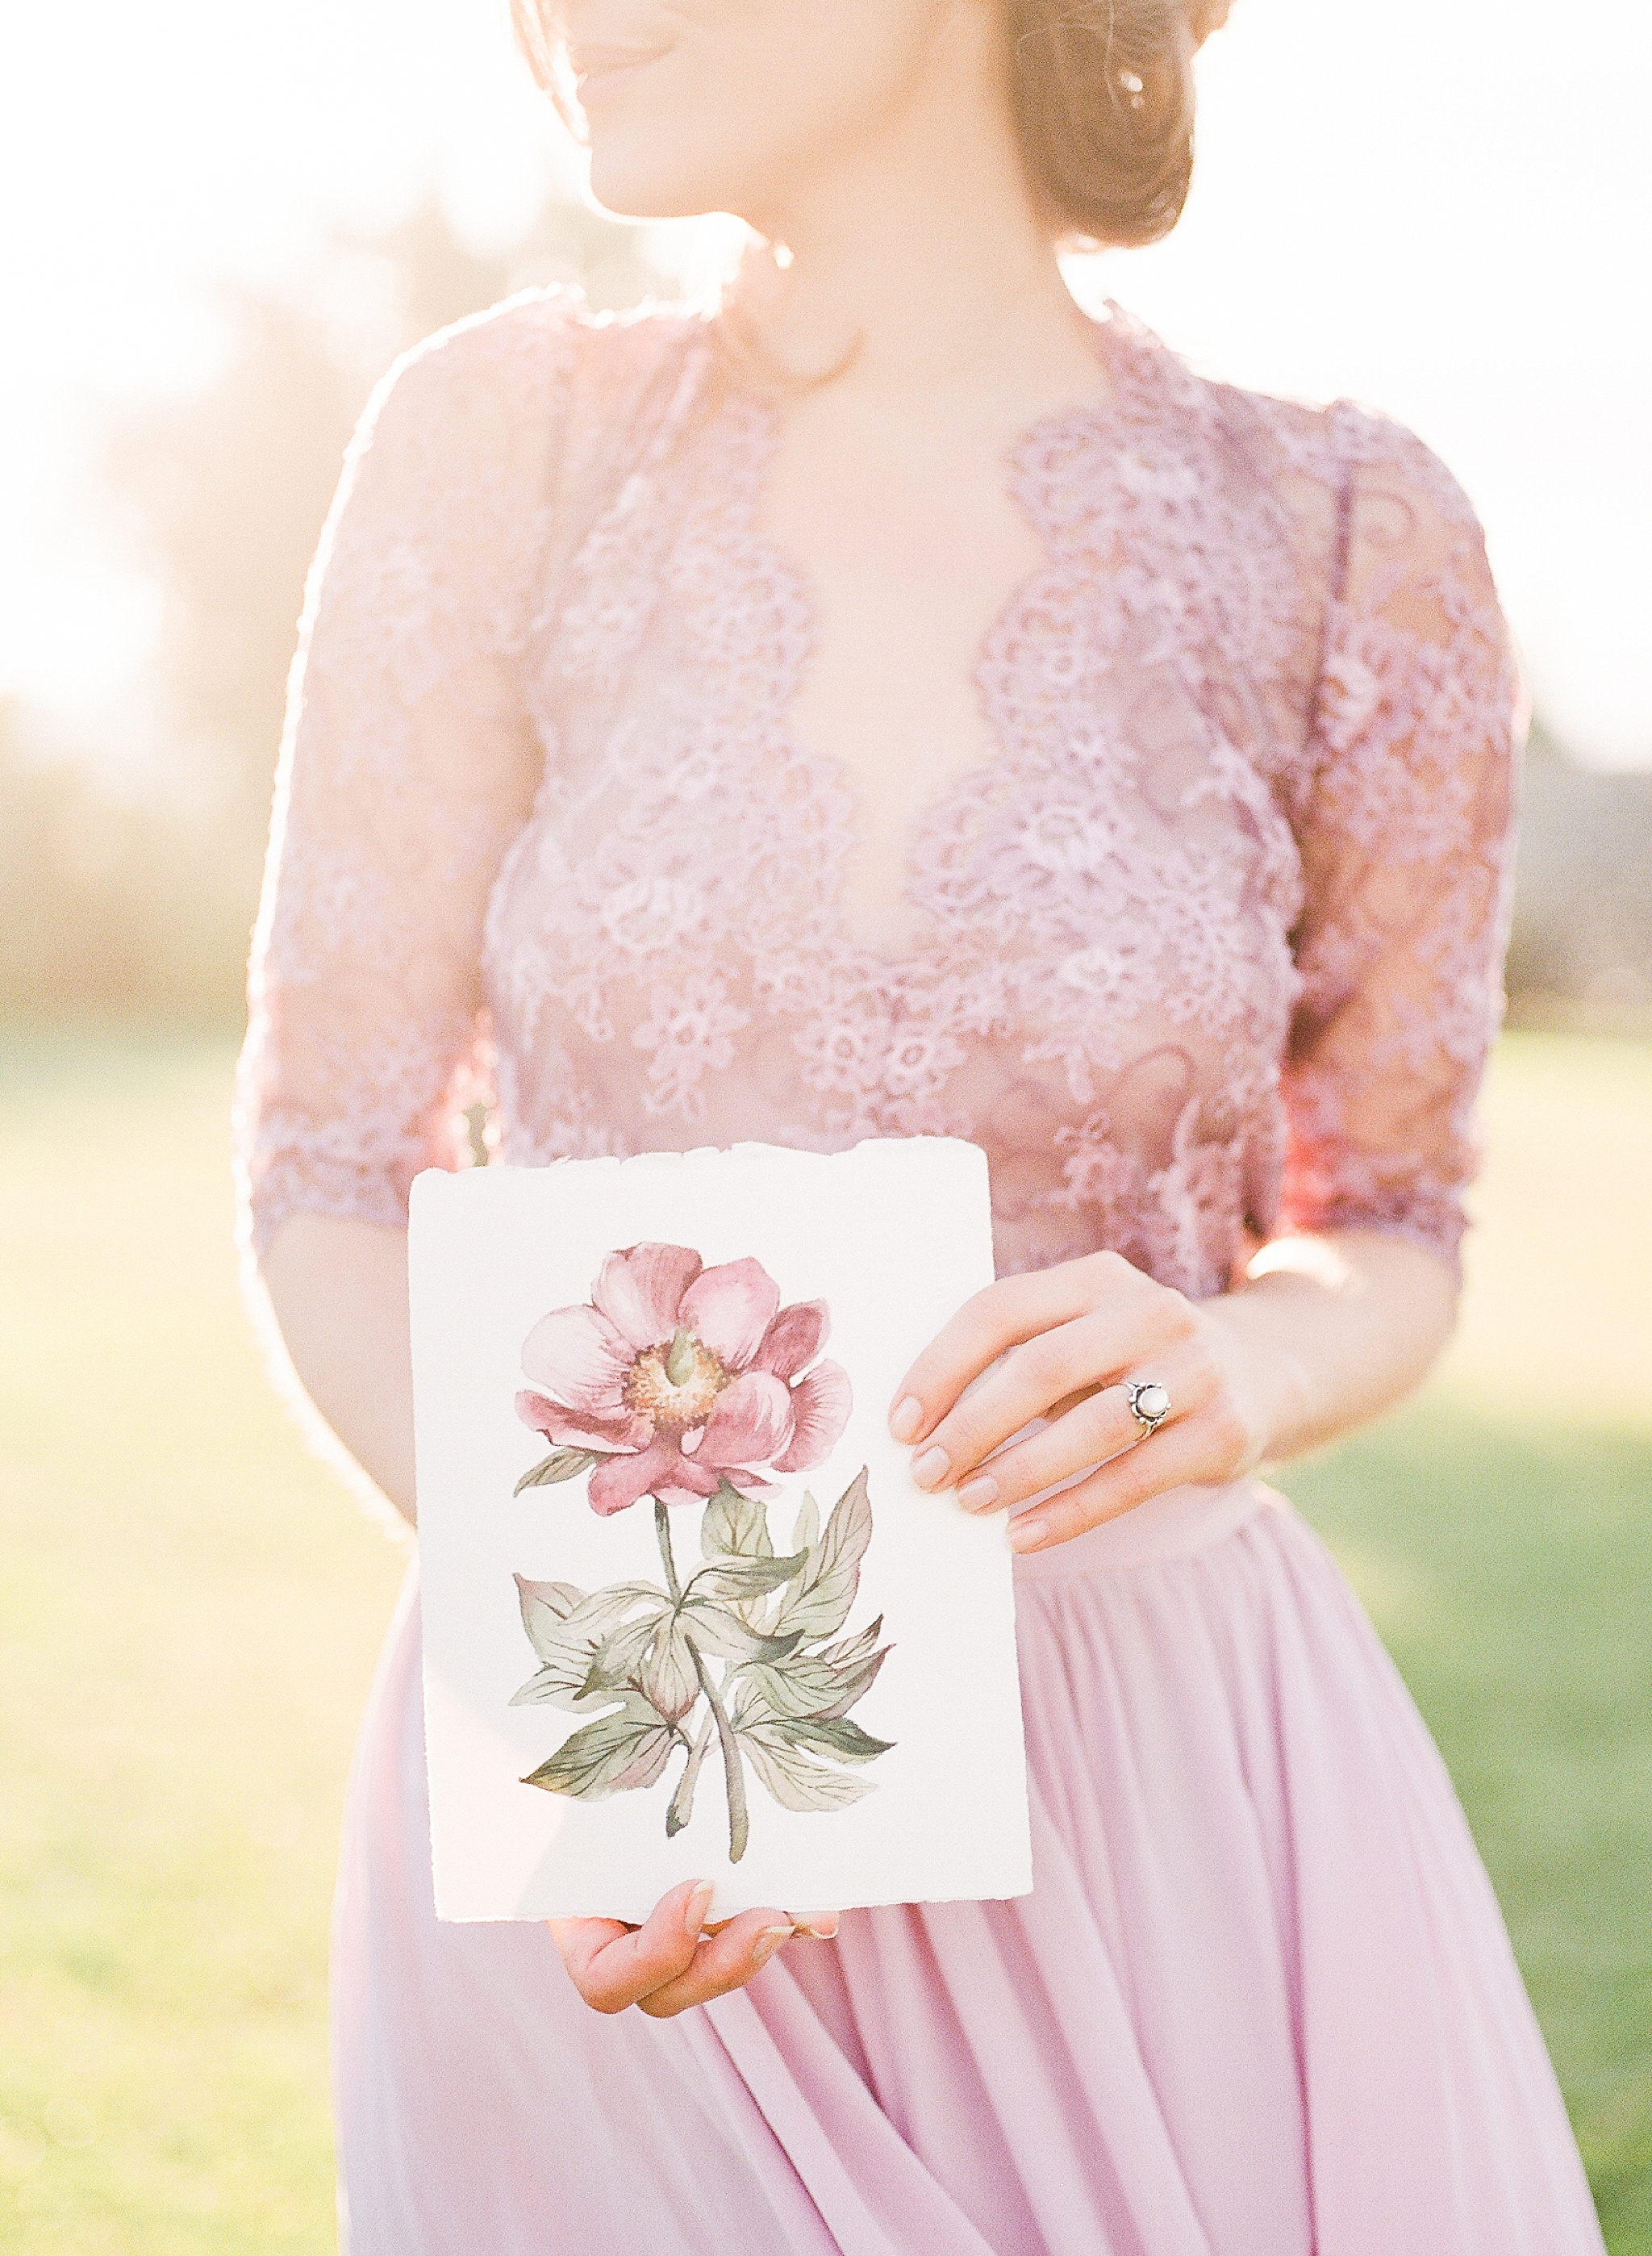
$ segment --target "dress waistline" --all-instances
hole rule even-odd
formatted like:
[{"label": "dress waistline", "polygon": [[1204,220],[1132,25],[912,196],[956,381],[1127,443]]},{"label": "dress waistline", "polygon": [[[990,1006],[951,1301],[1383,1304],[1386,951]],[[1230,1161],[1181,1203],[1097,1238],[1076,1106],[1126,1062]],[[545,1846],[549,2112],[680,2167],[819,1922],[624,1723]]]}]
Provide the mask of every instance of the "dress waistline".
[{"label": "dress waistline", "polygon": [[1261,1510],[1289,1507],[1287,1500],[1258,1479],[1249,1478],[1218,1486],[1185,1485],[1168,1491],[1068,1541],[1014,1558],[1015,1581],[1060,1580],[1185,1557],[1203,1550],[1236,1532]]}]

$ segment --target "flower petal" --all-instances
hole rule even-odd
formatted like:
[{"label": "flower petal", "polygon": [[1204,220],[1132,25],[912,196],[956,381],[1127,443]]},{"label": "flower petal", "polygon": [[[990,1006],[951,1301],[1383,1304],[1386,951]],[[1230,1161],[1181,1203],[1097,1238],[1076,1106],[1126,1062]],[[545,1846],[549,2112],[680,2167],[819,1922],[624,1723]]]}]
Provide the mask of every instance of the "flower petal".
[{"label": "flower petal", "polygon": [[791,1392],[784,1381],[767,1372],[749,1370],[717,1398],[692,1462],[696,1467],[741,1468],[771,1462],[791,1441],[794,1421]]},{"label": "flower petal", "polygon": [[611,1457],[591,1471],[587,1495],[593,1511],[601,1516],[611,1516],[629,1507],[668,1482],[673,1473],[678,1454],[662,1441],[638,1455]]},{"label": "flower petal", "polygon": [[749,1258],[705,1269],[683,1295],[679,1318],[727,1366],[743,1371],[751,1362],[778,1309],[778,1288],[759,1262]]},{"label": "flower petal", "polygon": [[828,1311],[824,1300],[784,1307],[769,1326],[754,1358],[754,1367],[771,1372],[784,1379],[791,1380],[822,1350],[829,1330]]},{"label": "flower petal", "polygon": [[606,1451],[632,1452],[646,1448],[654,1435],[653,1421],[639,1414],[628,1413],[614,1421],[583,1417],[542,1394],[524,1389],[516,1395],[515,1408],[523,1422],[558,1446],[582,1446]]},{"label": "flower petal", "polygon": [[669,1340],[677,1328],[681,1298],[702,1270],[700,1256],[690,1248],[646,1242],[606,1257],[593,1290],[594,1305],[615,1327],[635,1350],[643,1350]]},{"label": "flower petal", "polygon": [[522,1364],[525,1376],[552,1398],[581,1416],[608,1421],[629,1414],[622,1387],[635,1359],[632,1350],[615,1325],[588,1305],[553,1310],[535,1324],[523,1347]]},{"label": "flower petal", "polygon": [[791,1405],[795,1421],[794,1433],[785,1454],[772,1460],[776,1470],[789,1472],[809,1469],[823,1462],[843,1434],[854,1399],[849,1378],[840,1365],[824,1361],[799,1379],[791,1389]]},{"label": "flower petal", "polygon": [[721,1468],[708,1468],[678,1457],[667,1478],[656,1485],[653,1492],[668,1505],[689,1504],[704,1501],[721,1485],[722,1472]]}]

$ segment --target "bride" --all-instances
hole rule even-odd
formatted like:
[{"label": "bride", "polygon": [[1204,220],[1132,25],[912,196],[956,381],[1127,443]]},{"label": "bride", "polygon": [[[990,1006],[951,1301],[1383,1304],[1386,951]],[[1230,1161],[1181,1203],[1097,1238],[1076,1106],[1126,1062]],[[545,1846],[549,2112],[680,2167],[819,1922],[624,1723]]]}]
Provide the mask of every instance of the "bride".
[{"label": "bride", "polygon": [[413,1518],[404,1221],[411,1174],[455,1161],[454,1117],[485,1090],[507,1163],[756,1139],[836,1149],[867,1136],[966,1135],[990,1159],[999,1278],[919,1353],[889,1414],[920,1484],[1013,1520],[1037,1883],[1025,1900],[844,1912],[775,1907],[706,1930],[706,1891],[686,1882],[641,1926],[439,1927],[432,1900],[413,1586],[392,1625],[349,1787],[333,1965],[341,2211],[350,2256],[1517,2256],[1601,2249],[1569,2127],[1490,1891],[1437,1754],[1371,1630],[1320,1544],[1254,1471],[1337,1435],[1417,1385],[1451,1329],[1475,1088],[1495,1020],[1508,843],[1514,680],[1478,528],[1451,476],[1409,434],[1369,412],[1262,398],[1197,377],[1120,311],[1085,317],[1062,284],[1063,244],[1147,243],[1176,223],[1192,165],[1192,58],[1222,0],[520,0],[529,51],[588,135],[594,195],[625,215],[739,214],[759,242],[721,305],[596,321],[568,294],[531,291],[410,353],[379,390],[352,450],[313,578],[292,689],[237,1113],[248,1233],[297,1374],[347,1449]]}]

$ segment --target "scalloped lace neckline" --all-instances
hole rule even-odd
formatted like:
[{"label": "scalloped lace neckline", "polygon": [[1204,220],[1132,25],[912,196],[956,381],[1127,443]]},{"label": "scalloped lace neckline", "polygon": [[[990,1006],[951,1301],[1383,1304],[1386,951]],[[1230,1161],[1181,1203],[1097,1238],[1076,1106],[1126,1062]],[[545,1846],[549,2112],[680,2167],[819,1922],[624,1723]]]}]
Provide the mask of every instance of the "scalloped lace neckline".
[{"label": "scalloped lace neckline", "polygon": [[840,956],[891,978],[931,959],[947,942],[918,894],[948,826],[990,786],[1013,778],[1026,766],[1029,754],[993,695],[988,677],[995,651],[1030,631],[1037,596],[1061,564],[1059,531],[1032,498],[1035,462],[1058,446],[1088,451],[1126,420],[1134,371],[1123,369],[1125,334],[1130,318],[1107,300],[1106,320],[1093,320],[1092,349],[1107,386],[1098,397],[1045,412],[1022,427],[1000,453],[1004,488],[1030,525],[1043,552],[1011,587],[976,643],[969,673],[982,708],[991,748],[924,801],[907,822],[898,901],[911,925],[908,939],[894,948],[871,942],[857,931],[847,905],[849,876],[867,803],[843,755],[802,737],[791,718],[804,673],[817,647],[820,603],[814,575],[761,522],[763,490],[780,439],[780,410],[759,392],[732,389],[721,412],[733,417],[737,465],[728,486],[729,518],[751,572],[751,584],[770,588],[776,616],[789,614],[788,659],[766,664],[762,737],[780,750],[789,767],[810,779],[820,814],[820,835],[830,845],[819,865],[819,906]]}]

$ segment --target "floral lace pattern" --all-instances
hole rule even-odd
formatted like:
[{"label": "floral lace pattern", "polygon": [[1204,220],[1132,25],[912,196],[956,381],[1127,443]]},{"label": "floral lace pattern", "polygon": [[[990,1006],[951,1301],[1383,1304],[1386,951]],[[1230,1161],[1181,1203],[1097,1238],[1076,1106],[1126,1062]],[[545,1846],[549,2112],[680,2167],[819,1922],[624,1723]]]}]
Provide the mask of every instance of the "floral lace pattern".
[{"label": "floral lace pattern", "polygon": [[1456,484],[1409,434],[1348,406],[1315,411],[1205,383],[1116,311],[1097,330],[1107,401],[1042,421],[1016,448],[1009,476],[1044,556],[988,634],[976,680],[997,752],[926,812],[905,858],[915,939],[897,955],[861,945],[842,906],[860,808],[839,765],[796,742],[787,718],[812,643],[812,591],[759,525],[777,411],[728,379],[704,321],[675,314],[594,323],[557,293],[531,293],[422,348],[381,392],[357,442],[313,577],[292,707],[238,1111],[243,1188],[261,1241],[295,1209],[397,1220],[418,1166],[453,1163],[452,1118],[490,1066],[505,1156],[519,1162],[753,1139],[833,1149],[872,1134],[961,1133],[989,1153],[1001,1267],[1030,1268],[1108,1244],[1194,1295],[1220,1290],[1251,1238],[1284,1226],[1395,1230],[1451,1254],[1473,1155],[1470,1109],[1496,1012],[1508,863],[1514,678],[1478,530]]}]

